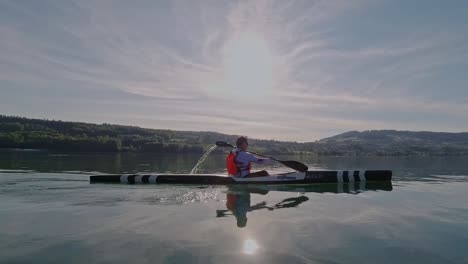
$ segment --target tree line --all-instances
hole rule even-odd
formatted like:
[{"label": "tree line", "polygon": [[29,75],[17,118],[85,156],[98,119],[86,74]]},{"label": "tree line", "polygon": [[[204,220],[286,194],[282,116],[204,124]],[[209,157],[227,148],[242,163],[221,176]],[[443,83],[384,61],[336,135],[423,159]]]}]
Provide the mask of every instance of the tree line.
[{"label": "tree line", "polygon": [[[140,152],[171,153],[189,153],[200,154],[219,140],[234,143],[238,135],[228,135],[215,132],[179,131],[163,129],[151,129],[132,126],[126,126],[110,124],[94,124],[79,122],[70,122],[57,120],[35,119],[13,116],[0,115],[0,148],[14,148],[45,149],[63,151],[101,152],[123,152],[127,151]],[[373,130],[369,131],[351,131],[317,141],[304,143],[267,140],[250,139],[251,149],[255,151],[272,155],[281,154],[296,154],[320,156],[390,156],[413,155],[468,155],[468,133],[446,133],[385,130]],[[223,152],[223,149],[218,149],[214,152]]]},{"label": "tree line", "polygon": [[47,149],[65,151],[104,152],[136,151],[141,152],[180,153],[199,153],[203,152],[203,145],[193,141],[181,140],[170,130],[159,130],[143,129],[138,127],[124,126],[105,124],[100,125],[77,122],[69,122],[50,120],[31,119],[22,117],[0,116],[0,148],[16,148]]}]

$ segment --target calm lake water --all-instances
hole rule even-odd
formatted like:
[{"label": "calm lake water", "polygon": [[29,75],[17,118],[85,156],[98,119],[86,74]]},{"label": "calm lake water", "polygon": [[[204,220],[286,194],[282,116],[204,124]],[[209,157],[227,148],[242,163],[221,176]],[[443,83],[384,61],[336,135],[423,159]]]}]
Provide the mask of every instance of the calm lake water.
[{"label": "calm lake water", "polygon": [[[302,161],[312,169],[392,169],[395,175],[391,184],[356,186],[330,184],[290,187],[258,186],[254,187],[141,185],[105,184],[89,184],[89,176],[95,173],[172,172],[189,172],[198,160],[199,156],[160,156],[149,154],[96,155],[92,154],[62,154],[33,151],[3,151],[0,156],[0,263],[330,263],[468,263],[468,157],[369,157],[355,158],[333,157],[280,157]],[[224,156],[209,156],[198,172],[224,172]],[[270,171],[285,172],[290,170],[279,165],[266,168]]]}]

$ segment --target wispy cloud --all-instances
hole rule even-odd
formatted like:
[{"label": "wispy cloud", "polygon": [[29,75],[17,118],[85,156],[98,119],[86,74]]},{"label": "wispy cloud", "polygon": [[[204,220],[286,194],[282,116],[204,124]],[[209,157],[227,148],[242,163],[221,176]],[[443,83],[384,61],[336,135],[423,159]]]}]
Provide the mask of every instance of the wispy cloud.
[{"label": "wispy cloud", "polygon": [[[427,12],[422,12],[420,21],[414,24],[396,23],[388,17],[404,20],[406,14],[387,5],[398,5],[393,1],[278,1],[271,0],[249,1],[143,1],[132,2],[96,1],[43,2],[33,3],[5,0],[0,3],[0,110],[4,113],[23,113],[27,115],[98,122],[115,122],[163,128],[219,131],[232,134],[247,134],[254,137],[308,141],[343,131],[383,128],[456,131],[468,129],[468,118],[463,114],[468,108],[468,92],[462,92],[468,78],[457,71],[468,65],[468,35],[456,18],[452,24],[440,24]],[[269,88],[226,87],[226,54],[238,38],[242,37],[248,31],[265,44],[271,59],[272,82]],[[368,27],[369,18],[383,13],[384,8],[390,15],[373,21],[372,28]],[[450,10],[461,9],[448,3],[444,13],[438,16],[456,16]],[[257,58],[253,57],[240,61],[255,70]],[[445,78],[450,85],[442,87],[435,84]],[[402,33],[395,33],[387,27],[392,23]],[[428,5],[420,5],[421,11],[435,8]],[[453,80],[454,73],[460,79],[456,84]],[[56,104],[55,113],[49,104]]]}]

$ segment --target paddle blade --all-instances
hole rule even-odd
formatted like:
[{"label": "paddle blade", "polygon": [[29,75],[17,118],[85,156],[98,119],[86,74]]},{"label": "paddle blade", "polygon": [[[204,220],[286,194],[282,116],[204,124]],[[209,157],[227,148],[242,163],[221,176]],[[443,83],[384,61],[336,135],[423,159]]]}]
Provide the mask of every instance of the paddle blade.
[{"label": "paddle blade", "polygon": [[304,164],[296,161],[284,161],[276,160],[286,166],[291,168],[297,171],[302,172],[307,172],[309,167]]},{"label": "paddle blade", "polygon": [[217,141],[215,144],[220,147],[230,147],[234,148],[234,146],[226,142],[222,141]]}]

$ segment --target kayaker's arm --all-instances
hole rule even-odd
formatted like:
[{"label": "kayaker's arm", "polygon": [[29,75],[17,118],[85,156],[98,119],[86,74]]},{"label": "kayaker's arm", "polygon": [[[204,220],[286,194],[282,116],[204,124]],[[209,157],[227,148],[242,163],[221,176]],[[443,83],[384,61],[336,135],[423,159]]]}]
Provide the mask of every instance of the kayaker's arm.
[{"label": "kayaker's arm", "polygon": [[273,162],[271,159],[267,158],[259,158],[256,156],[248,152],[241,153],[244,154],[242,158],[243,161],[251,162],[259,164],[265,165],[269,164]]},{"label": "kayaker's arm", "polygon": [[263,164],[263,165],[271,163],[272,161],[271,159],[263,158],[257,158],[256,161],[251,161],[258,164]]}]

